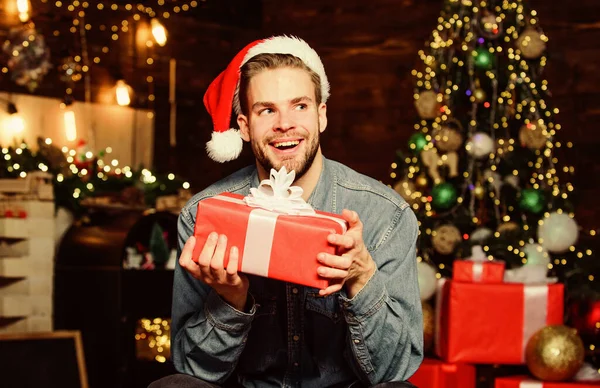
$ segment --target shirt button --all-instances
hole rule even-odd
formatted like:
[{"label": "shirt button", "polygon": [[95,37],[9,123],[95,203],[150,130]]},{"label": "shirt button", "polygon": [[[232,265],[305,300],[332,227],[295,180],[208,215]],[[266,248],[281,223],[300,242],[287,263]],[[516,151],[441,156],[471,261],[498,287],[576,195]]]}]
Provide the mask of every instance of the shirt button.
[{"label": "shirt button", "polygon": [[359,339],[355,339],[354,342],[355,343],[357,344],[361,342],[360,341]]},{"label": "shirt button", "polygon": [[298,293],[298,289],[297,288],[293,288],[292,290],[293,294],[297,294]]},{"label": "shirt button", "polygon": [[294,335],[293,338],[294,341],[298,341],[299,340],[299,336],[298,335]]},{"label": "shirt button", "polygon": [[298,362],[294,362],[293,364],[296,368],[297,367],[299,366]]}]

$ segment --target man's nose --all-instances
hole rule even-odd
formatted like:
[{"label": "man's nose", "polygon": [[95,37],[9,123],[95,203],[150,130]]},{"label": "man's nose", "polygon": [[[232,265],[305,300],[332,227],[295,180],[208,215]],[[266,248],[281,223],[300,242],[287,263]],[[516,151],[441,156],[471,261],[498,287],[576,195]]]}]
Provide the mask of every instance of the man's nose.
[{"label": "man's nose", "polygon": [[287,131],[294,128],[295,126],[295,122],[292,113],[284,110],[280,110],[278,113],[278,120],[276,124],[276,129],[282,131]]}]

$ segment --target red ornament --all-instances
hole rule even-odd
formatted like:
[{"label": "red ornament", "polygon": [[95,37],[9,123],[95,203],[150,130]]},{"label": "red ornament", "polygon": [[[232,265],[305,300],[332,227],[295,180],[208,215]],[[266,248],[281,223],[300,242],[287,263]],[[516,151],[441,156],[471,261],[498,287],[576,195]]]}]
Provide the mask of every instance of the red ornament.
[{"label": "red ornament", "polygon": [[27,212],[24,210],[20,210],[18,213],[18,217],[21,218],[27,218]]},{"label": "red ornament", "polygon": [[6,211],[5,209],[4,216],[8,218],[9,218],[13,217],[14,214],[12,210],[11,209],[7,209]]},{"label": "red ornament", "polygon": [[569,308],[570,322],[573,327],[577,329],[582,338],[590,338],[600,335],[600,300],[581,300],[573,302]]}]

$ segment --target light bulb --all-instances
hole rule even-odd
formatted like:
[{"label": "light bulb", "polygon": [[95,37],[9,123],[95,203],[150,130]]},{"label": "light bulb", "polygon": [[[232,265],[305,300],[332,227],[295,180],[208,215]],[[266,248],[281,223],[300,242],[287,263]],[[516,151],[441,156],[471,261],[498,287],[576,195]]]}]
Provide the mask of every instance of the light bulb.
[{"label": "light bulb", "polygon": [[64,111],[64,121],[65,131],[66,137],[68,141],[75,141],[77,137],[75,114],[71,109],[67,109],[69,110]]},{"label": "light bulb", "polygon": [[159,46],[163,46],[166,44],[167,40],[167,33],[165,27],[161,24],[159,20],[155,18],[151,19],[151,28],[153,36],[156,42]]},{"label": "light bulb", "polygon": [[17,9],[19,16],[20,21],[24,23],[28,21],[29,19],[29,11],[30,9],[29,4],[29,0],[16,0]]},{"label": "light bulb", "polygon": [[131,101],[130,96],[129,85],[127,85],[125,81],[121,79],[117,81],[116,86],[116,98],[118,105],[122,106],[126,106],[130,104]]}]

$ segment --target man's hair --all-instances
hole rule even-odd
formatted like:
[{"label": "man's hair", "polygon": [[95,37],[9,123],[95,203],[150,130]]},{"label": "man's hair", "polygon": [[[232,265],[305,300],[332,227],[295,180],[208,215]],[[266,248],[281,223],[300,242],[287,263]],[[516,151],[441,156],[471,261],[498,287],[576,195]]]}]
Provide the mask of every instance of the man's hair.
[{"label": "man's hair", "polygon": [[263,53],[253,57],[244,64],[240,70],[239,100],[242,115],[248,115],[249,111],[247,93],[249,83],[252,77],[262,72],[261,71],[288,67],[293,68],[302,69],[308,72],[311,78],[315,92],[315,96],[317,107],[322,102],[321,81],[319,75],[313,71],[299,58],[290,54],[283,54]]}]

